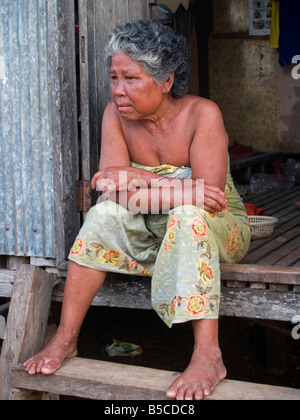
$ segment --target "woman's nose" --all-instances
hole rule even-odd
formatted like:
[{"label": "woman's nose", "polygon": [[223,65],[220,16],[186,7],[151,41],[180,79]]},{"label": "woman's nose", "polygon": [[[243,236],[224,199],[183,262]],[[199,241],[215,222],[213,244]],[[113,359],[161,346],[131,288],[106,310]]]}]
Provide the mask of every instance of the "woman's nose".
[{"label": "woman's nose", "polygon": [[120,81],[118,81],[114,84],[113,91],[114,89],[114,94],[117,96],[126,96],[126,92],[125,91],[123,82],[119,80]]}]

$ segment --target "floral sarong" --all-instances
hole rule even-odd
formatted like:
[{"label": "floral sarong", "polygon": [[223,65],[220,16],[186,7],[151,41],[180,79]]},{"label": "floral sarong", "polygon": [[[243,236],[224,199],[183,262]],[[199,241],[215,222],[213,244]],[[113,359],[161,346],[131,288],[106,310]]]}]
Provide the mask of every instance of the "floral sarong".
[{"label": "floral sarong", "polygon": [[[187,205],[175,208],[167,214],[134,214],[110,200],[99,203],[91,209],[70,253],[69,259],[80,265],[98,270],[152,277],[152,304],[154,309],[170,328],[173,324],[199,319],[218,319],[220,303],[220,263],[239,263],[247,252],[250,242],[250,229],[246,211],[242,201],[236,190],[229,171],[225,191],[228,201],[228,210],[218,213],[212,214],[191,205]],[[192,173],[190,168],[163,165],[155,168],[142,166],[132,163],[132,166],[142,168],[167,177],[176,178],[190,178]]]}]

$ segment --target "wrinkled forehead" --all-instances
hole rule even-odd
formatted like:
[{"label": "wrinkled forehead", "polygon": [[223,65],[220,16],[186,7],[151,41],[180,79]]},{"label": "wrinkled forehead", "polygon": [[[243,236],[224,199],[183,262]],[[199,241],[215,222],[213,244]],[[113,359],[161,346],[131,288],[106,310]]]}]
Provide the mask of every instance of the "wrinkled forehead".
[{"label": "wrinkled forehead", "polygon": [[110,70],[112,72],[116,72],[127,73],[129,72],[141,75],[146,75],[149,77],[151,77],[145,70],[142,65],[137,62],[129,55],[121,51],[112,56]]}]

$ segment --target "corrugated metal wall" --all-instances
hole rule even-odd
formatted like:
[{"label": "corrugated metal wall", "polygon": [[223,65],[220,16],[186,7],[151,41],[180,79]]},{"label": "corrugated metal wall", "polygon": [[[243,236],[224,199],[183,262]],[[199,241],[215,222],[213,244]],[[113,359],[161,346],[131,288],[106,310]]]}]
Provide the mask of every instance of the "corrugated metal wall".
[{"label": "corrugated metal wall", "polygon": [[55,257],[54,240],[54,222],[51,141],[49,130],[48,74],[47,39],[47,0],[0,0],[0,255]]}]

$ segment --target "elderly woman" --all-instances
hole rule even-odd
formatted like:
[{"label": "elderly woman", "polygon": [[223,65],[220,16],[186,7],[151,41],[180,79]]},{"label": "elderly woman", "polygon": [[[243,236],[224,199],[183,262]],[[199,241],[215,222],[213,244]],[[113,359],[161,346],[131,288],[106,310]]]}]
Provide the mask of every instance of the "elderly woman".
[{"label": "elderly woman", "polygon": [[29,374],[41,373],[49,376],[59,368],[65,358],[76,356],[78,335],[87,310],[104,281],[107,271],[152,277],[152,301],[154,309],[167,325],[192,321],[195,341],[194,351],[190,365],[182,375],[178,377],[167,392],[168,398],[182,400],[201,399],[211,393],[214,388],[226,375],[218,340],[218,317],[220,298],[220,262],[237,263],[243,258],[249,247],[250,231],[245,208],[233,184],[228,163],[228,138],[219,108],[212,101],[188,95],[189,81],[189,48],[185,39],[159,23],[152,21],[138,21],[115,29],[111,35],[106,49],[107,59],[110,69],[112,101],[108,104],[103,117],[100,166],[92,181],[92,187],[103,191],[102,200],[90,211],[71,252],[60,325],[56,335],[46,349],[26,362],[25,366]]}]

